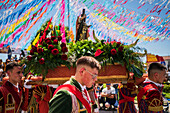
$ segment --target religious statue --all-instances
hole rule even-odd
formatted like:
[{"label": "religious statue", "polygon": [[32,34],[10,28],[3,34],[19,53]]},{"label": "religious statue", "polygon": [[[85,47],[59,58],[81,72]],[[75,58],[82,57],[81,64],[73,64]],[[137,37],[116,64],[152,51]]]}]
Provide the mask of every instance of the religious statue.
[{"label": "religious statue", "polygon": [[77,17],[76,26],[76,41],[78,41],[86,39],[90,36],[88,30],[88,28],[92,25],[87,25],[86,22],[86,18],[85,9],[83,9],[83,12],[79,18],[79,16]]}]

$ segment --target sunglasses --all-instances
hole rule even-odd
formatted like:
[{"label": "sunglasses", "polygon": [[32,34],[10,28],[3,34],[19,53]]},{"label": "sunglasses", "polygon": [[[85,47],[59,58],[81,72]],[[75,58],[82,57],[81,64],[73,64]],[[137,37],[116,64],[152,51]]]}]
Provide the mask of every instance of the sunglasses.
[{"label": "sunglasses", "polygon": [[92,77],[92,79],[95,79],[98,75],[97,74],[93,74],[86,69],[84,70],[89,73]]}]

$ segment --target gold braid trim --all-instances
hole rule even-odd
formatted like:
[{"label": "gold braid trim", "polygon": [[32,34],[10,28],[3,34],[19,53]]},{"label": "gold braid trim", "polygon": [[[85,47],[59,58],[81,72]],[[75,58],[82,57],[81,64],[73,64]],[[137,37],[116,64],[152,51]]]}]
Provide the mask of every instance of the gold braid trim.
[{"label": "gold braid trim", "polygon": [[125,102],[125,107],[124,105],[123,113],[125,113],[126,105],[127,107],[127,102]]},{"label": "gold braid trim", "polygon": [[150,111],[154,111],[154,112],[158,111],[162,111],[163,110],[163,106],[155,106],[157,107],[148,106],[148,110]]},{"label": "gold braid trim", "polygon": [[[160,100],[156,98],[154,98],[150,103],[149,107],[148,105],[148,110],[153,111],[162,111],[163,110],[163,106],[161,104],[161,100]],[[153,104],[153,102],[155,103],[157,104]],[[151,107],[151,105],[152,105],[152,106]]]},{"label": "gold braid trim", "polygon": [[0,97],[0,101],[4,98],[2,97],[1,99]]},{"label": "gold braid trim", "polygon": [[2,112],[2,106],[0,106],[0,112]]},{"label": "gold braid trim", "polygon": [[78,109],[78,113],[80,113],[80,105],[78,99],[76,98],[77,99]]},{"label": "gold braid trim", "polygon": [[128,80],[127,83],[134,83],[134,80]]},{"label": "gold braid trim", "polygon": [[79,110],[80,112],[85,111],[86,111],[86,108],[81,109]]}]

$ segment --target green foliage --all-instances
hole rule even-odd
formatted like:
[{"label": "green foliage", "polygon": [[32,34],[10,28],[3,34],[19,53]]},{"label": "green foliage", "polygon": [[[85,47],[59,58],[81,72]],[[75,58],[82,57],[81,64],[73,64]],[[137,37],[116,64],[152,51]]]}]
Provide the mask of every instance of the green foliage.
[{"label": "green foliage", "polygon": [[164,84],[163,92],[168,93],[170,93],[170,84],[168,85],[169,84]]},{"label": "green foliage", "polygon": [[[134,75],[138,77],[141,77],[143,74],[143,63],[140,59],[140,54],[136,53],[135,49],[136,50],[138,50],[141,48],[136,48],[133,46],[126,46],[119,42],[114,41],[110,43],[106,43],[105,40],[98,41],[98,43],[93,42],[90,40],[80,40],[82,41],[78,41],[75,43],[72,42],[68,43],[69,53],[68,51],[69,56],[74,56],[74,62],[73,60],[71,61],[74,65],[78,58],[79,58],[82,56],[92,56],[96,58],[101,64],[102,65],[113,64],[118,63],[122,65],[125,65],[128,71],[130,72],[134,72]],[[112,49],[113,50],[117,52],[115,54],[111,53]],[[102,51],[102,53],[97,53],[98,50]],[[121,47],[122,49],[119,48]]]},{"label": "green foliage", "polygon": [[[49,69],[53,69],[57,67],[58,66],[65,65],[69,68],[70,68],[70,64],[67,60],[68,56],[67,55],[68,51],[63,51],[62,48],[64,47],[68,50],[66,44],[62,47],[61,45],[64,44],[60,41],[62,40],[57,37],[62,35],[61,34],[59,27],[61,26],[55,26],[56,30],[56,31],[53,30],[52,24],[50,24],[50,25],[46,32],[46,36],[42,43],[40,43],[37,47],[32,45],[32,48],[28,54],[27,58],[20,62],[26,64],[25,75],[30,72],[34,73],[33,74],[38,76],[43,75],[43,77],[44,79],[47,74]],[[43,32],[47,26],[47,24],[49,21],[46,22],[46,23],[42,25],[41,29],[37,32],[37,36],[40,32],[40,38],[43,34]],[[67,37],[68,32],[68,28],[65,28],[65,33],[67,38],[68,36]],[[54,49],[57,50],[59,50],[58,51],[55,55]],[[49,46],[53,46],[52,49],[49,49]],[[38,48],[39,49],[43,50],[40,52],[38,52]],[[58,34],[54,36],[54,32],[58,32],[56,33]],[[51,35],[47,34],[51,31]],[[47,40],[48,38],[48,42]]]},{"label": "green foliage", "polygon": [[165,93],[165,98],[170,99],[170,93],[169,92],[167,93],[163,92],[164,95]]},{"label": "green foliage", "polygon": [[[82,56],[91,56],[96,58],[101,64],[102,65],[113,64],[118,63],[124,66],[124,64],[129,72],[133,72],[135,76],[140,77],[142,76],[143,68],[143,62],[140,60],[141,54],[140,52],[139,54],[140,48],[135,46],[138,40],[134,43],[130,45],[125,45],[120,42],[113,41],[109,43],[104,40],[98,40],[94,35],[96,42],[94,42],[90,40],[85,40],[77,41],[76,43],[72,42],[69,42],[69,36],[68,27],[65,27],[66,43],[65,47],[68,48],[68,52],[63,52],[63,47],[60,46],[64,43],[62,43],[60,37],[61,39],[62,34],[60,30],[61,26],[55,26],[53,27],[51,23],[49,27],[46,31],[46,35],[45,38],[42,43],[40,43],[37,47],[33,46],[28,55],[27,58],[22,61],[22,62],[26,64],[26,73],[31,72],[38,76],[42,74],[45,79],[46,73],[47,75],[49,69],[53,69],[57,67],[57,66],[66,65],[67,67],[74,66],[78,58]],[[48,21],[42,25],[41,29],[37,32],[36,37],[40,32],[40,37],[44,35],[44,31],[47,27],[49,21]],[[58,52],[57,54],[56,54],[52,51],[57,48]],[[49,49],[49,45],[51,45],[54,47],[51,49]],[[42,49],[42,52],[38,52],[38,49]],[[58,40],[57,43],[54,41]],[[52,34],[47,34],[50,33]]]}]

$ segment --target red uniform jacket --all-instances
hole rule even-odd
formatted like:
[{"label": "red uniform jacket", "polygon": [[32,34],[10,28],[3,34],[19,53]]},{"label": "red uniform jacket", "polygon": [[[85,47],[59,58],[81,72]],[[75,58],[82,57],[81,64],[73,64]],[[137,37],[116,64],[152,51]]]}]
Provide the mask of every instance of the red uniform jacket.
[{"label": "red uniform jacket", "polygon": [[[8,81],[7,81],[2,85],[4,86],[0,87],[0,113],[15,113],[20,111],[21,109],[26,111],[27,109],[28,104],[28,100],[27,99],[29,98],[25,98],[28,96],[25,96],[28,94],[25,94],[25,95],[23,98],[24,92],[24,91],[22,87],[20,85],[19,88],[19,93],[18,90],[14,85],[13,87],[13,84]],[[25,104],[24,102],[25,100]]]},{"label": "red uniform jacket", "polygon": [[158,86],[154,84],[154,83],[150,81],[146,81],[146,83],[145,81],[140,89],[139,87],[139,92],[137,96],[138,98],[139,113],[163,113],[163,99],[161,93],[162,95],[162,92],[163,86]]}]

